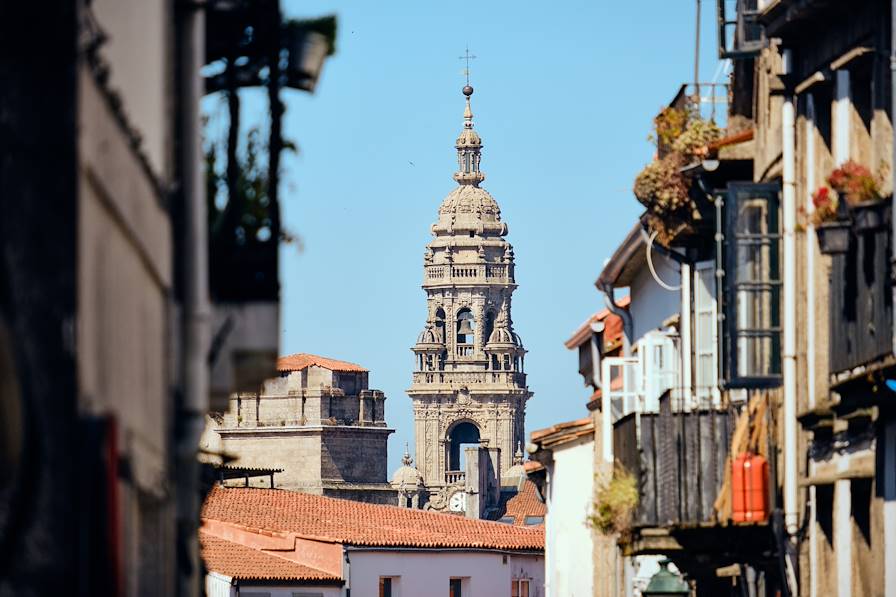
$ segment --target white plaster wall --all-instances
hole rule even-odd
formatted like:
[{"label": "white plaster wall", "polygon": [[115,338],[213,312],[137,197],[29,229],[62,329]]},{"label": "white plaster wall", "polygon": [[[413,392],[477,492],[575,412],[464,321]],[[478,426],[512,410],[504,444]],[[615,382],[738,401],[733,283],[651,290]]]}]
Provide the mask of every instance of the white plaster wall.
[{"label": "white plaster wall", "polygon": [[587,517],[591,511],[594,491],[594,477],[593,438],[589,437],[553,449],[553,464],[551,468],[548,489],[548,513],[546,519],[546,595],[556,597],[590,597],[593,593],[593,553],[592,532],[587,523]]},{"label": "white plaster wall", "polygon": [[325,586],[314,586],[302,585],[290,586],[286,585],[280,586],[276,586],[262,585],[256,586],[240,583],[239,593],[234,592],[232,597],[252,597],[255,595],[267,597],[339,597],[343,594],[341,587]]},{"label": "white plaster wall", "polygon": [[462,585],[463,597],[506,597],[510,596],[511,578],[530,578],[530,597],[544,597],[544,557],[540,555],[519,555],[483,552],[443,551],[439,552],[369,551],[351,551],[349,553],[351,591],[352,597],[378,597],[379,577],[386,576],[393,578],[393,597],[420,597],[428,595],[448,595],[450,578],[469,579]]},{"label": "white plaster wall", "polygon": [[[647,332],[659,328],[664,320],[673,315],[679,313],[681,297],[679,292],[666,290],[658,284],[646,264],[632,282],[630,288],[631,301],[629,309],[632,315],[633,325],[633,337],[629,340],[634,344]],[[654,251],[652,254],[654,267],[659,278],[669,286],[676,287],[680,284],[680,275],[678,265]]]},{"label": "white plaster wall", "polygon": [[236,595],[236,589],[231,583],[230,578],[219,574],[213,572],[206,574],[205,583],[205,593],[206,597],[231,597]]}]

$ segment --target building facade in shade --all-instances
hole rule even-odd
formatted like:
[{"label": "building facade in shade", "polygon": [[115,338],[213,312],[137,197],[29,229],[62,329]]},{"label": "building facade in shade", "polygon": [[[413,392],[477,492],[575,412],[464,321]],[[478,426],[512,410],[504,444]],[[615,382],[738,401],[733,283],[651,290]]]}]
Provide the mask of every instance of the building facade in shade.
[{"label": "building facade in shade", "polygon": [[513,248],[505,239],[508,229],[495,199],[480,186],[485,177],[480,168],[482,140],[474,129],[470,98],[474,89],[468,85],[462,90],[466,100],[463,128],[456,142],[458,169],[453,176],[458,185],[443,201],[431,229],[433,236],[424,253],[424,288],[427,298],[426,323],[413,349],[416,358],[413,382],[408,392],[414,408],[416,464],[429,497],[427,508],[463,511],[465,502],[461,494],[469,488],[465,480],[464,444],[479,444],[479,466],[488,466],[491,478],[500,479],[501,471],[511,468],[516,447],[524,441],[525,405],[531,394],[526,385],[523,344],[513,329],[511,299],[515,289]]}]

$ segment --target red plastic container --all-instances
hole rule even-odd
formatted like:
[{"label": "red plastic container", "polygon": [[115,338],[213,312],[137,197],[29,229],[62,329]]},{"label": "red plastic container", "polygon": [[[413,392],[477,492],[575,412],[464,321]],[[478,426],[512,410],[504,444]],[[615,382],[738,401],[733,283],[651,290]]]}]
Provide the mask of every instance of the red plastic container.
[{"label": "red plastic container", "polygon": [[757,522],[767,520],[769,514],[768,501],[768,462],[761,456],[749,453],[744,453],[735,458],[732,464],[732,518],[734,522]]}]

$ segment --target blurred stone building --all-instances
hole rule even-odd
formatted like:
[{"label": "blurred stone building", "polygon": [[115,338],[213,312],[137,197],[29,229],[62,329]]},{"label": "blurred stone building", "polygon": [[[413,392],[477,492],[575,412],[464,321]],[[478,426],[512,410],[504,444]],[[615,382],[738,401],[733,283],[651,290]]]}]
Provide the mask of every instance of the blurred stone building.
[{"label": "blurred stone building", "polygon": [[[0,24],[0,239],[0,595],[196,595],[203,579],[196,538],[204,486],[196,453],[213,386],[225,394],[274,373],[278,336],[279,282],[276,276],[279,211],[273,143],[265,222],[271,221],[272,240],[253,261],[238,252],[210,252],[199,102],[208,90],[199,69],[225,52],[229,63],[261,68],[270,56],[280,56],[277,43],[303,31],[300,26],[276,36],[283,27],[277,0],[188,2],[175,0],[55,0],[39,3],[3,3]],[[210,287],[210,266],[246,281],[242,297]],[[252,84],[268,86],[272,98],[296,80],[295,69],[280,79],[275,68]],[[272,110],[272,138],[278,139],[282,104]],[[290,65],[306,46],[290,46]],[[241,204],[228,198],[235,220]],[[274,272],[259,284],[258,272]],[[225,373],[212,380],[215,366]]]}]

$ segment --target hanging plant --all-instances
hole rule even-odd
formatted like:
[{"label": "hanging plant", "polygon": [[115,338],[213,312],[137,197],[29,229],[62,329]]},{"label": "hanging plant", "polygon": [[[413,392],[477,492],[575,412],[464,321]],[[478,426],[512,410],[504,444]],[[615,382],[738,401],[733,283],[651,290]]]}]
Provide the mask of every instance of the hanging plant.
[{"label": "hanging plant", "polygon": [[680,155],[672,153],[661,159],[653,161],[642,170],[636,178],[633,191],[636,197],[643,205],[656,214],[661,215],[676,211],[689,204],[688,187],[688,182],[680,171],[683,161]]},{"label": "hanging plant", "polygon": [[588,523],[599,532],[606,535],[621,533],[630,530],[633,517],[639,502],[639,495],[636,478],[621,465],[617,461],[610,479],[599,486],[595,496],[593,513],[588,517]]},{"label": "hanging plant", "polygon": [[688,123],[692,116],[692,111],[688,108],[664,107],[654,119],[654,133],[647,138],[660,149],[664,149],[671,146],[676,139],[685,131]]},{"label": "hanging plant", "polygon": [[721,131],[717,125],[711,120],[705,120],[696,116],[690,120],[685,129],[675,140],[672,145],[673,151],[681,154],[687,159],[701,158],[706,156],[708,152],[708,145],[721,137]]}]

